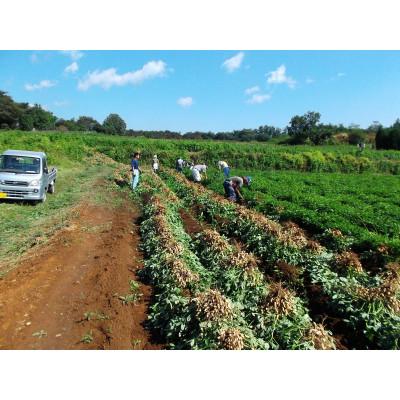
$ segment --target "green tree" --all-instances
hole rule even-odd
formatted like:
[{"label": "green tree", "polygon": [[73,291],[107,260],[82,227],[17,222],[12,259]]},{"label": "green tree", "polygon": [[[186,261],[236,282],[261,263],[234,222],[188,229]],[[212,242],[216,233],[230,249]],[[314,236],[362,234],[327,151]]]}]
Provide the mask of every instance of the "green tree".
[{"label": "green tree", "polygon": [[31,113],[27,112],[25,112],[20,118],[19,122],[19,126],[21,130],[28,131],[32,131],[34,127],[34,122]]},{"label": "green tree", "polygon": [[100,125],[98,121],[97,121],[93,118],[89,116],[80,116],[76,122],[77,125],[83,129],[81,130],[88,131],[96,131],[99,127]]},{"label": "green tree", "polygon": [[377,149],[395,149],[400,150],[400,119],[397,119],[393,125],[388,128],[384,128],[380,126],[376,134],[375,140]]},{"label": "green tree", "polygon": [[105,120],[103,123],[103,126],[105,133],[112,134],[125,134],[126,132],[126,124],[124,120],[117,114],[110,114]]},{"label": "green tree", "polygon": [[366,129],[371,132],[375,132],[375,134],[378,130],[380,126],[381,127],[382,126],[380,122],[378,121],[373,121],[371,125]]},{"label": "green tree", "polygon": [[32,117],[33,123],[34,128],[38,130],[50,130],[55,129],[55,123],[57,119],[51,112],[44,110],[40,105],[36,104],[32,107],[28,109],[26,113]]},{"label": "green tree", "polygon": [[318,123],[321,117],[320,113],[311,111],[301,116],[297,115],[292,118],[287,129],[288,134],[292,137],[292,143],[298,144],[305,143],[308,139],[312,141],[314,140],[318,142],[320,140],[318,137]]},{"label": "green tree", "polygon": [[348,136],[348,140],[349,144],[351,144],[355,145],[361,143],[365,140],[365,135],[361,132],[358,130],[353,131],[355,132],[350,132]]},{"label": "green tree", "polygon": [[19,118],[20,118],[23,112],[22,107],[3,91],[0,91],[0,125],[5,128],[9,128],[12,129],[17,127],[19,122]]}]

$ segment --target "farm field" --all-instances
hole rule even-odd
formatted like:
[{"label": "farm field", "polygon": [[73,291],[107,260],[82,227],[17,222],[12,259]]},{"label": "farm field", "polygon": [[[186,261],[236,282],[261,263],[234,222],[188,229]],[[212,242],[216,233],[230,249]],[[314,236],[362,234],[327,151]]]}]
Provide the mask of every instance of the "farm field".
[{"label": "farm field", "polygon": [[[359,252],[376,249],[383,244],[389,246],[393,256],[400,256],[400,180],[398,176],[390,175],[364,173],[360,174],[326,173],[314,173],[291,171],[265,171],[238,169],[234,169],[231,174],[241,176],[247,175],[252,176],[253,182],[250,189],[243,189],[244,197],[251,206],[267,215],[277,218],[281,222],[289,220],[296,222],[313,234],[317,235],[328,246],[334,247],[341,246],[350,247]],[[222,173],[214,169],[209,172],[205,185],[218,193],[223,194],[222,181]],[[335,229],[340,230],[348,239],[340,241],[334,239],[331,232]]]},{"label": "farm field", "polygon": [[[9,148],[47,151],[51,163],[60,169],[58,192],[46,203],[37,206],[0,202],[1,232],[0,266],[3,272],[0,283],[1,348],[72,348],[261,349],[400,349],[400,306],[399,225],[398,152],[366,151],[361,162],[351,146],[281,147],[277,145],[183,141],[166,141],[84,134],[2,132],[0,136],[0,151]],[[246,163],[244,169],[233,169],[232,173],[251,175],[254,183],[250,190],[243,189],[247,205],[232,204],[222,197],[222,174],[211,168],[206,186],[193,184],[187,177],[170,169],[179,155],[213,165],[228,151],[236,154],[236,164]],[[129,189],[129,155],[136,149],[142,150],[142,175],[138,191],[133,194]],[[161,161],[160,177],[149,170],[149,160],[156,153]],[[288,154],[298,160],[320,159],[320,164],[309,162],[298,168],[288,160]]]},{"label": "farm field", "polygon": [[[161,174],[163,179],[183,203],[189,214],[207,225],[200,228],[192,246],[182,231],[182,226],[188,233],[187,220],[182,223],[176,210],[180,201],[171,195],[166,198],[164,188],[162,202],[155,193],[156,205],[148,205],[151,213],[149,221],[157,235],[148,235],[155,244],[148,251],[154,257],[145,269],[156,287],[157,299],[152,317],[157,328],[181,347],[186,348],[209,346],[214,347],[223,346],[225,335],[235,337],[242,348],[361,348],[398,348],[399,320],[397,304],[398,264],[390,263],[378,274],[365,270],[355,254],[348,252],[332,252],[306,237],[301,230],[293,226],[283,226],[243,207],[237,206],[190,182],[184,176],[168,171]],[[212,317],[203,313],[203,301],[207,304],[206,309],[214,311],[218,314]],[[142,190],[160,192],[153,183]],[[171,311],[171,304],[176,305],[176,309]],[[273,320],[273,332],[269,331]],[[193,339],[193,331],[199,332]],[[163,236],[172,242],[163,241]]]},{"label": "farm field", "polygon": [[128,137],[89,133],[30,132],[14,131],[0,132],[0,149],[13,147],[40,148],[49,153],[50,163],[61,162],[70,163],[72,159],[78,161],[95,150],[108,156],[119,162],[127,163],[133,151],[137,150],[141,151],[143,162],[149,162],[155,153],[165,165],[173,166],[177,158],[191,159],[195,162],[204,161],[211,165],[215,165],[220,159],[229,159],[233,167],[242,168],[270,170],[292,170],[330,172],[380,172],[392,174],[400,174],[400,156],[399,151],[391,150],[378,150],[367,149],[359,156],[355,146],[344,145],[306,146],[308,145],[287,146],[265,143],[243,142],[180,140],[162,140],[137,137]]}]

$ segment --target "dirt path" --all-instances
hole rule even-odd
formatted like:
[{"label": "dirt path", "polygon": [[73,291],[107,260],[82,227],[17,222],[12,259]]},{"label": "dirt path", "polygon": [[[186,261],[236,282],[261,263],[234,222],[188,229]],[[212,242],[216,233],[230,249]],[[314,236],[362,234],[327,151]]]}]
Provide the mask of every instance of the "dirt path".
[{"label": "dirt path", "polygon": [[139,249],[138,211],[127,198],[122,203],[117,206],[89,204],[82,204],[79,208],[79,217],[71,222],[70,226],[58,232],[50,242],[36,254],[27,259],[0,281],[0,349],[158,349],[162,346],[153,342],[148,332],[143,327],[143,323],[147,318],[147,310],[152,288],[141,283],[139,289],[141,296],[138,302],[125,304],[119,297],[131,294],[129,280],[137,280],[135,272],[142,267],[142,255]]}]

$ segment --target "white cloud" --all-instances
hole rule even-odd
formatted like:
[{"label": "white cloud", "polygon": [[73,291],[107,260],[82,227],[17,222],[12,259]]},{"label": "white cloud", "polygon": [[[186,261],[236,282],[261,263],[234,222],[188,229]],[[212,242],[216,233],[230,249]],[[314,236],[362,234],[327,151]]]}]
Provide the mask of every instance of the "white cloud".
[{"label": "white cloud", "polygon": [[307,78],[306,81],[307,84],[310,84],[315,83],[315,80],[311,78]]},{"label": "white cloud", "polygon": [[84,55],[84,53],[80,51],[76,50],[68,50],[64,51],[61,51],[61,53],[66,55],[70,57],[72,60],[76,61],[83,57]]},{"label": "white cloud", "polygon": [[137,85],[148,79],[165,76],[167,64],[163,61],[151,61],[145,64],[141,69],[123,74],[118,74],[116,69],[112,68],[100,71],[98,70],[88,73],[84,80],[78,82],[78,89],[83,91],[87,90],[92,86],[97,85],[105,89],[107,89],[114,85],[119,86],[123,86],[128,84]]},{"label": "white cloud", "polygon": [[49,88],[55,86],[57,82],[48,80],[43,80],[36,84],[25,84],[25,89],[28,91],[41,90],[39,89]]},{"label": "white cloud", "polygon": [[247,101],[247,103],[252,104],[260,104],[271,99],[271,95],[269,94],[253,94]]},{"label": "white cloud", "polygon": [[191,97],[182,97],[177,100],[177,104],[179,104],[181,106],[186,108],[192,106],[193,102],[193,98]]},{"label": "white cloud", "polygon": [[55,101],[54,104],[56,107],[63,107],[68,105],[69,104],[68,101]]},{"label": "white cloud", "polygon": [[296,84],[296,82],[293,78],[286,75],[286,67],[285,65],[281,65],[274,71],[270,71],[267,75],[267,82],[270,84],[287,84],[290,88],[294,88]]},{"label": "white cloud", "polygon": [[37,63],[39,60],[38,55],[36,53],[32,53],[34,54],[31,54],[30,59],[32,63]]},{"label": "white cloud", "polygon": [[335,76],[331,77],[331,81],[339,80],[340,79],[346,76],[347,74],[343,72],[338,72]]},{"label": "white cloud", "polygon": [[67,66],[64,70],[65,73],[74,73],[78,71],[79,67],[77,62],[75,60],[74,62]]},{"label": "white cloud", "polygon": [[249,88],[248,87],[245,91],[245,94],[248,95],[249,95],[259,92],[260,90],[259,86],[254,86]]},{"label": "white cloud", "polygon": [[230,73],[239,68],[240,68],[241,65],[244,58],[244,54],[243,52],[239,52],[234,56],[228,59],[223,62],[222,67],[224,68]]}]

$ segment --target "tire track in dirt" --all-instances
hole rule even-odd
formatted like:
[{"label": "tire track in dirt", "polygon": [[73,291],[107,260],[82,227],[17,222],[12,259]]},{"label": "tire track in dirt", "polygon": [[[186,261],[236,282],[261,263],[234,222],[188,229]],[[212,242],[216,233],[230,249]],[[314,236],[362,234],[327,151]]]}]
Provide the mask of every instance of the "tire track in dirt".
[{"label": "tire track in dirt", "polygon": [[45,247],[40,248],[37,253],[24,261],[0,281],[0,349],[158,349],[163,346],[154,342],[148,331],[142,325],[147,318],[147,310],[152,292],[151,287],[140,283],[141,298],[135,303],[124,304],[117,296],[130,294],[129,280],[137,280],[136,273],[143,265],[142,254],[139,249],[140,238],[138,220],[140,216],[138,209],[125,197],[121,205],[115,206],[91,204],[80,204],[78,217],[68,227],[58,232]]}]

